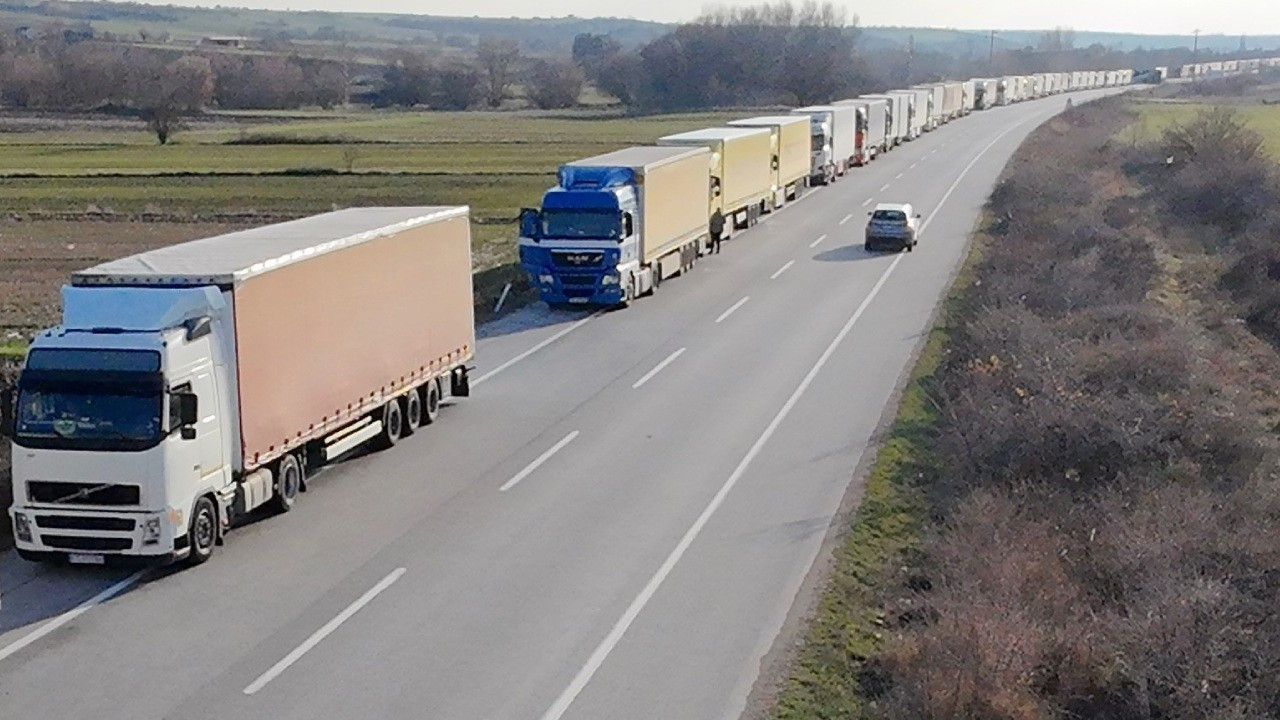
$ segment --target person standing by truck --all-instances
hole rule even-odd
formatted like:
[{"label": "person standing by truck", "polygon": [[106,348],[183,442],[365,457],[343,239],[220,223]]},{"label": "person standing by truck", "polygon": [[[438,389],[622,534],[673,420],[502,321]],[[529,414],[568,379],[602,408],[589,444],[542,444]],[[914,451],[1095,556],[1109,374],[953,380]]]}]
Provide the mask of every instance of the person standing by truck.
[{"label": "person standing by truck", "polygon": [[710,236],[712,253],[716,254],[720,253],[721,240],[725,225],[725,217],[718,208],[711,216],[709,220],[709,232]]}]

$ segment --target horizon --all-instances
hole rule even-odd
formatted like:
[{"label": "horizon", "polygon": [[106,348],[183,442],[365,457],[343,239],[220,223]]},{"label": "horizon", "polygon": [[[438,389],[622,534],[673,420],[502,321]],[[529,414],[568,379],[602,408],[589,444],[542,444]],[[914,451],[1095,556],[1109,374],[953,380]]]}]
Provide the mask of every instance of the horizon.
[{"label": "horizon", "polygon": [[[1068,9],[1046,0],[988,0],[979,12],[957,8],[941,0],[902,0],[891,8],[873,7],[856,12],[856,3],[836,2],[860,27],[919,28],[965,32],[1040,32],[1067,27],[1079,32],[1161,36],[1185,36],[1190,42],[1198,28],[1202,37],[1238,37],[1280,35],[1280,3],[1259,7],[1255,0],[1222,0],[1204,9],[1174,8],[1153,0],[1141,0],[1118,7],[1109,0],[1079,0]],[[701,4],[698,13],[688,13],[689,3],[678,0],[651,0],[644,16],[594,13],[599,4],[586,0],[549,0],[539,3],[537,13],[520,12],[519,7],[528,5],[527,0],[474,0],[470,5],[475,11],[464,15],[450,12],[456,5],[436,1],[380,0],[353,8],[344,0],[311,0],[302,8],[293,0],[258,0],[231,5],[197,0],[141,0],[142,4],[207,9],[244,9],[289,12],[323,12],[520,20],[573,18],[632,20],[671,24],[694,21],[706,9],[760,4],[749,0]]]}]

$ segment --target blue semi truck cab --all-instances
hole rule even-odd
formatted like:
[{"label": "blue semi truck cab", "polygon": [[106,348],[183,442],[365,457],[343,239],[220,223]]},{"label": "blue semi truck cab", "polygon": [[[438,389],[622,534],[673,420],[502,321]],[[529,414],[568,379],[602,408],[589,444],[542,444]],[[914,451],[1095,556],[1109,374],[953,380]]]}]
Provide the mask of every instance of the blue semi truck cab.
[{"label": "blue semi truck cab", "polygon": [[691,267],[703,250],[709,233],[710,152],[704,148],[634,147],[560,167],[557,185],[546,192],[539,208],[521,210],[519,251],[521,262],[544,301],[551,305],[624,305],[656,288],[661,281]]}]

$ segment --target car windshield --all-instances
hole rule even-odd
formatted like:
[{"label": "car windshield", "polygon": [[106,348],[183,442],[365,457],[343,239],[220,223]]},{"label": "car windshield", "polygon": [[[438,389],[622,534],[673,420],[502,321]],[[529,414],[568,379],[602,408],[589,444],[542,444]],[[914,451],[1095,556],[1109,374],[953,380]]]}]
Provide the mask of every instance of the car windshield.
[{"label": "car windshield", "polygon": [[905,223],[907,220],[906,214],[902,211],[898,210],[876,210],[872,216],[872,220],[878,222],[888,222]]},{"label": "car windshield", "polygon": [[23,389],[19,397],[15,430],[18,438],[24,440],[118,441],[148,442],[157,439],[162,432],[160,395],[150,391],[127,392],[115,387],[99,391],[83,386],[64,389],[46,387]]},{"label": "car windshield", "polygon": [[591,211],[547,210],[542,213],[543,237],[561,239],[600,239],[615,240],[621,238],[621,226],[619,213],[615,211]]}]

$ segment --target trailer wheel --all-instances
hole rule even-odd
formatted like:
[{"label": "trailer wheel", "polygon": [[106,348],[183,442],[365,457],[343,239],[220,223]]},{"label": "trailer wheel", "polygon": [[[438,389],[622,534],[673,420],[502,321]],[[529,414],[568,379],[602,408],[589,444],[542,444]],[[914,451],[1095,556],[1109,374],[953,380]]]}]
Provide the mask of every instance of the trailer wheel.
[{"label": "trailer wheel", "polygon": [[[420,388],[412,391],[403,396],[403,405],[402,410],[404,418],[404,436],[412,435],[415,429],[422,424],[422,389]],[[434,383],[432,379],[428,384]]]},{"label": "trailer wheel", "polygon": [[210,498],[206,496],[198,498],[193,509],[188,532],[188,540],[190,551],[187,560],[188,564],[193,566],[203,564],[211,558],[214,552],[218,535],[218,516],[216,508]]},{"label": "trailer wheel", "polygon": [[295,505],[297,496],[301,489],[303,475],[301,466],[296,455],[290,454],[282,458],[277,467],[276,491],[272,501],[272,507],[280,514],[289,512]]},{"label": "trailer wheel", "polygon": [[425,426],[434,423],[438,418],[440,411],[441,394],[439,382],[434,379],[426,384],[424,391],[425,397],[422,408],[421,417],[421,425]]},{"label": "trailer wheel", "polygon": [[379,449],[387,449],[395,445],[403,434],[403,417],[398,399],[394,399],[383,406],[381,419],[383,427],[381,432],[377,437],[375,443]]}]

